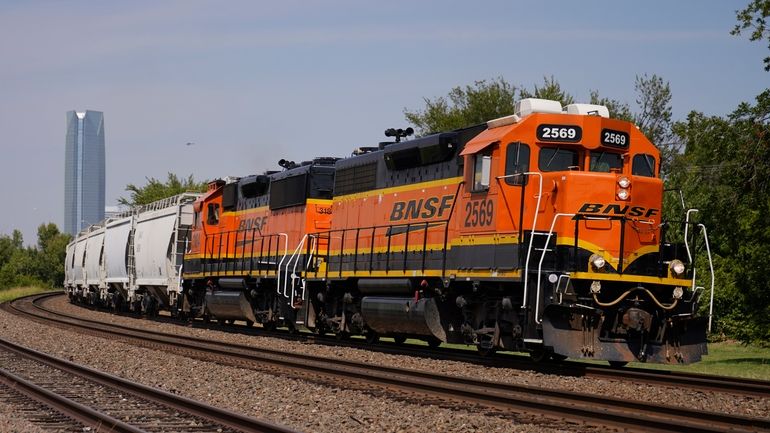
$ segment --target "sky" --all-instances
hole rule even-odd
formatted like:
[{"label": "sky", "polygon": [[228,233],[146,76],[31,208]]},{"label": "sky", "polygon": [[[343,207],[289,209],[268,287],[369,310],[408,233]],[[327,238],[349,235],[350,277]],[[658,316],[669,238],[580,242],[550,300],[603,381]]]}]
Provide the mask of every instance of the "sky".
[{"label": "sky", "polygon": [[278,168],[279,158],[301,161],[320,156],[348,156],[354,148],[383,142],[385,128],[407,126],[403,111],[424,108],[424,99],[446,95],[451,88],[498,77],[530,89],[551,75],[579,102],[587,102],[590,90],[635,106],[634,78],[655,73],[671,84],[674,120],[683,120],[692,109],[716,116],[730,113],[742,101],[750,102],[770,84],[770,75],[762,69],[767,45],[729,34],[745,1],[702,0],[626,2],[608,1],[378,1],[201,1],[189,0],[110,2],[0,0],[0,209],[0,236],[21,229],[26,244],[35,244],[38,225],[50,222],[63,226],[64,186],[65,113],[70,110],[104,111],[106,144],[106,204],[115,205],[119,197],[127,197],[126,184],[144,185],[149,177],[165,180],[168,172],[198,180],[247,175]]}]

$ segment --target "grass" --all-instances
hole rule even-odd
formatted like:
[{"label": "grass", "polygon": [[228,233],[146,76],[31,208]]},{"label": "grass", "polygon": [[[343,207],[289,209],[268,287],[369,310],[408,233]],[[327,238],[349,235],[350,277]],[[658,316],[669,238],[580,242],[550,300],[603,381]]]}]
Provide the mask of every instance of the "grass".
[{"label": "grass", "polygon": [[700,362],[688,365],[670,365],[635,363],[630,363],[629,367],[669,370],[714,375],[749,378],[754,379],[770,380],[770,349],[744,345],[736,342],[708,343],[709,355],[704,356]]},{"label": "grass", "polygon": [[39,293],[47,292],[52,290],[50,288],[34,287],[17,287],[19,288],[14,288],[0,291],[0,303],[13,300],[22,297]]},{"label": "grass", "polygon": [[[737,342],[730,341],[708,344],[709,355],[704,356],[700,362],[687,365],[676,365],[641,363],[629,363],[627,367],[688,372],[702,374],[749,378],[753,379],[770,380],[770,348],[765,348],[744,345]],[[449,347],[476,351],[473,346],[453,344],[442,344],[442,347]],[[408,339],[407,343],[419,345],[427,345],[421,340]],[[607,365],[605,361],[585,361],[587,362]]]}]

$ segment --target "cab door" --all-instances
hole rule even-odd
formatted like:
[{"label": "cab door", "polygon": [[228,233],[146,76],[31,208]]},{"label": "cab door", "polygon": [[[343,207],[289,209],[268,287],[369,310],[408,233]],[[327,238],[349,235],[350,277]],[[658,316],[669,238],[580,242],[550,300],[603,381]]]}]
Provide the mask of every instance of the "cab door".
[{"label": "cab door", "polygon": [[459,241],[458,249],[460,253],[457,259],[465,267],[480,271],[486,270],[493,271],[497,266],[496,253],[497,237],[497,198],[499,189],[495,177],[498,170],[500,152],[498,142],[489,142],[480,146],[467,146],[461,154],[465,159],[464,180],[460,199],[457,204]]}]

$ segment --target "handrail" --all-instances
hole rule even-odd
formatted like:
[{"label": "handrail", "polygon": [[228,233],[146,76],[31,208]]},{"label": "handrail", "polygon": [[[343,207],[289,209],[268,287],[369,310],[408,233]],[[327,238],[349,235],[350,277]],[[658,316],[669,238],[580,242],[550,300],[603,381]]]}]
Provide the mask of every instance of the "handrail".
[{"label": "handrail", "polygon": [[[547,248],[555,226],[557,219],[566,216],[573,217],[577,214],[571,213],[558,213],[554,215],[554,216],[541,256],[538,267],[538,271],[536,299],[536,304],[534,314],[534,320],[539,324],[543,321],[538,318],[540,299],[541,284],[542,266]],[[526,303],[526,297],[525,300]]]},{"label": "handrail", "polygon": [[702,230],[706,247],[710,270],[711,276],[710,302],[709,311],[709,315],[708,330],[710,334],[712,327],[713,305],[714,299],[714,295],[715,277],[713,265],[712,258],[710,250],[710,245],[708,239],[706,227],[702,224],[697,224]]},{"label": "handrail", "polygon": [[278,237],[284,236],[285,242],[284,254],[278,264],[276,276],[277,284],[277,294],[282,294],[280,281],[281,282],[280,274],[280,270],[284,260],[288,252],[288,234],[284,233],[277,233]]},{"label": "handrail", "polygon": [[697,209],[692,208],[688,210],[687,209],[685,223],[684,237],[684,241],[686,250],[688,257],[689,264],[693,263],[691,252],[689,246],[688,235],[688,231],[690,218],[690,214],[698,212],[700,211]]},{"label": "handrail", "polygon": [[[288,297],[288,305],[293,306],[294,282],[296,269],[299,262],[300,255],[299,253],[304,246],[305,242],[308,237],[308,234],[305,234],[301,239],[288,261],[286,265],[286,269],[287,273],[285,277],[285,281],[283,293],[284,297]],[[294,266],[291,273],[291,287],[290,294],[287,293],[289,278],[288,268],[290,267],[293,260],[294,262]],[[280,268],[279,270],[279,279],[280,277]]]},{"label": "handrail", "polygon": [[[537,199],[532,226],[531,234],[525,262],[524,277],[524,288],[523,299],[521,309],[526,309],[528,302],[528,281],[529,261],[533,245],[534,233],[536,229],[537,218],[538,216],[542,194],[543,182],[543,178],[542,173],[536,172],[526,172],[522,175],[537,175],[539,178],[539,182]],[[522,189],[527,188],[523,184]],[[519,223],[523,225],[523,221]]]}]

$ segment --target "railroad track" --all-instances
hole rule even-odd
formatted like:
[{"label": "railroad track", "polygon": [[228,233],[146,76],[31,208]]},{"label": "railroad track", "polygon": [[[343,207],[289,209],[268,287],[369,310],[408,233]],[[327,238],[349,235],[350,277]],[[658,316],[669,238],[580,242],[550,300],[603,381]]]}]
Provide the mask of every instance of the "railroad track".
[{"label": "railroad track", "polygon": [[57,315],[39,308],[30,300],[23,300],[4,307],[37,320],[95,335],[121,339],[132,344],[163,350],[224,364],[271,370],[332,384],[336,386],[356,384],[370,388],[375,387],[395,395],[419,396],[466,407],[470,404],[497,409],[506,413],[518,413],[525,417],[537,413],[558,421],[622,429],[628,431],[727,432],[743,432],[770,431],[770,420],[696,410],[670,405],[660,405],[630,400],[608,398],[596,395],[545,389],[536,387],[447,376],[425,372],[298,354],[286,354],[276,351],[240,345],[222,343],[103,323],[98,324]]},{"label": "railroad track", "polygon": [[[691,373],[633,368],[616,368],[579,362],[555,362],[535,363],[527,357],[509,353],[498,353],[490,357],[482,357],[474,351],[451,348],[427,348],[423,346],[398,344],[386,342],[375,344],[364,344],[364,339],[340,340],[332,336],[322,336],[313,334],[272,331],[241,325],[228,325],[224,326],[208,324],[199,321],[190,323],[195,327],[299,341],[316,344],[357,348],[384,353],[472,363],[488,367],[530,370],[546,374],[554,374],[563,376],[584,377],[649,384],[655,386],[669,386],[713,392],[722,392],[741,395],[770,398],[770,381],[728,377]],[[52,314],[83,321],[88,320],[54,311],[41,305],[41,302],[57,294],[56,293],[36,298],[34,304],[37,308]],[[168,317],[161,316],[150,320],[180,324],[178,320]],[[95,321],[89,323],[101,323]]]},{"label": "railroad track", "polygon": [[182,431],[189,432],[232,432],[297,433],[290,429],[248,417],[126,380],[82,366],[0,339],[0,399],[21,408],[25,418],[42,427],[59,431],[88,431],[90,427],[96,431],[127,433]]}]

